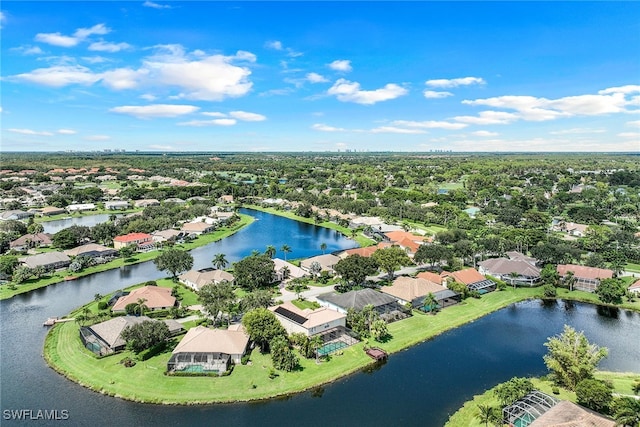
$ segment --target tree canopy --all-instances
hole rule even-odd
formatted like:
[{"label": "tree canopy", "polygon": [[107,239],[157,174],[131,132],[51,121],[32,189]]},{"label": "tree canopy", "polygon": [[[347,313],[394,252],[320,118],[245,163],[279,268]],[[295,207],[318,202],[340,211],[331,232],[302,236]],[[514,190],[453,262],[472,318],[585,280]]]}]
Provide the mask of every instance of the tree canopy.
[{"label": "tree canopy", "polygon": [[346,257],[337,262],[334,269],[343,279],[352,284],[359,285],[365,281],[366,276],[375,274],[378,270],[378,265],[374,258],[368,257],[364,257],[358,254],[354,254]]},{"label": "tree canopy", "polygon": [[167,325],[161,321],[146,320],[142,322],[125,328],[121,334],[121,337],[127,342],[127,347],[137,353],[139,353],[144,350],[150,348],[163,342],[169,337],[169,330]]},{"label": "tree canopy", "polygon": [[191,254],[183,250],[171,248],[163,252],[161,255],[154,259],[154,263],[159,270],[171,273],[173,281],[177,281],[177,275],[192,268],[194,260]]},{"label": "tree canopy", "polygon": [[237,262],[233,265],[236,284],[241,287],[248,290],[254,290],[268,287],[273,282],[274,276],[274,262],[267,254],[253,254]]},{"label": "tree canopy", "polygon": [[286,336],[286,332],[284,328],[280,323],[273,312],[265,308],[256,308],[248,312],[243,316],[242,323],[251,340],[259,346],[264,353],[268,350],[270,341],[274,338],[280,336]]},{"label": "tree canopy", "polygon": [[394,273],[399,267],[404,266],[412,265],[413,263],[404,250],[397,246],[394,246],[376,250],[372,256],[377,263],[388,275],[389,279],[393,278]]}]

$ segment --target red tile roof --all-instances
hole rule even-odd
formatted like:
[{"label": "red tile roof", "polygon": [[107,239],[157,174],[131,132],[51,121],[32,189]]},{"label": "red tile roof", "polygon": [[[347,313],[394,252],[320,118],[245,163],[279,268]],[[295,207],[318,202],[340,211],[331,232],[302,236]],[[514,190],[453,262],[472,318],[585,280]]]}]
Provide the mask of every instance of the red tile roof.
[{"label": "red tile roof", "polygon": [[140,241],[151,240],[152,238],[153,237],[149,234],[143,233],[130,233],[126,235],[116,236],[114,239],[114,241],[127,243],[125,242],[136,242]]},{"label": "red tile roof", "polygon": [[416,277],[428,280],[437,284],[442,284],[442,277],[435,273],[426,271],[417,274]]},{"label": "red tile roof", "polygon": [[483,275],[473,268],[466,268],[468,269],[461,270],[454,272],[444,272],[440,275],[443,277],[452,277],[458,282],[468,285],[482,281],[486,279]]},{"label": "red tile roof", "polygon": [[612,270],[578,265],[558,265],[557,270],[560,276],[563,277],[570,271],[574,272],[574,277],[578,278],[589,279],[599,279],[612,278],[614,273]]}]

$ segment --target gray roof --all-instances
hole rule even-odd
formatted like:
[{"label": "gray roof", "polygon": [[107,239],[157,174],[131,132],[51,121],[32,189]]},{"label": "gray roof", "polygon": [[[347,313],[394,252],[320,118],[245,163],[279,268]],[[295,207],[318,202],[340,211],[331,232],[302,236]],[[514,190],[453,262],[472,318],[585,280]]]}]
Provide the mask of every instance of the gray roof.
[{"label": "gray roof", "polygon": [[[88,328],[108,345],[111,349],[126,345],[126,342],[121,338],[121,334],[126,327],[132,326],[143,322],[144,321],[156,321],[146,316],[119,316],[103,322],[93,325]],[[182,328],[182,324],[172,319],[162,321],[168,326],[170,333],[174,334]]]},{"label": "gray roof", "polygon": [[434,294],[435,299],[438,301],[448,298],[451,298],[459,295],[459,294],[449,289],[444,290],[436,292]]},{"label": "gray roof", "polygon": [[374,290],[367,287],[366,289],[356,290],[341,294],[333,292],[322,294],[316,297],[319,300],[325,301],[344,309],[353,308],[357,310],[361,310],[367,305],[372,305],[376,307],[385,305],[395,303],[396,299],[391,296]]},{"label": "gray roof", "polygon": [[48,266],[60,263],[70,263],[70,258],[65,254],[61,252],[54,251],[21,258],[19,260],[29,267],[34,268],[38,266]]}]

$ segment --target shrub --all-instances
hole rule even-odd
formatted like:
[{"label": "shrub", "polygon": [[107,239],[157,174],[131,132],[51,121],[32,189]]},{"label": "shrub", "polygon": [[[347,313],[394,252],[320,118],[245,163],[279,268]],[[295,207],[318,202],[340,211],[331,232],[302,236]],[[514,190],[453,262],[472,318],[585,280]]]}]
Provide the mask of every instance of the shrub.
[{"label": "shrub", "polygon": [[585,379],[576,384],[576,391],[577,403],[595,411],[602,413],[606,413],[608,412],[613,399],[612,393],[613,387],[606,382],[594,379]]},{"label": "shrub", "polygon": [[135,366],[136,362],[136,361],[128,357],[124,357],[120,362],[122,364],[126,367],[131,367]]},{"label": "shrub", "polygon": [[250,360],[250,354],[245,354],[241,359],[241,364],[243,365],[247,365],[247,364]]},{"label": "shrub", "polygon": [[544,297],[551,298],[556,297],[557,295],[557,291],[555,286],[548,284],[543,286],[543,293]]},{"label": "shrub", "polygon": [[157,285],[156,281],[152,280],[150,281],[148,281],[144,283],[144,286],[157,286]]},{"label": "shrub", "polygon": [[108,305],[107,302],[103,301],[100,301],[98,304],[98,308],[99,310],[103,310],[107,309]]},{"label": "shrub", "polygon": [[143,361],[147,360],[154,356],[155,356],[160,353],[166,349],[166,342],[163,342],[153,347],[143,351],[137,355],[138,360]]}]

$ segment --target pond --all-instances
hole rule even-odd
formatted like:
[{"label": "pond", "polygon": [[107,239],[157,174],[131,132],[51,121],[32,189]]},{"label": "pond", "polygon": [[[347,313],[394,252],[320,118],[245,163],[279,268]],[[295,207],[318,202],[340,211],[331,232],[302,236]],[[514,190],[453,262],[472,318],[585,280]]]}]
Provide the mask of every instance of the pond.
[{"label": "pond", "polygon": [[71,216],[62,219],[45,222],[42,223],[45,233],[55,234],[59,231],[74,225],[92,227],[100,223],[108,221],[110,214],[95,214],[97,215],[75,216]]}]

